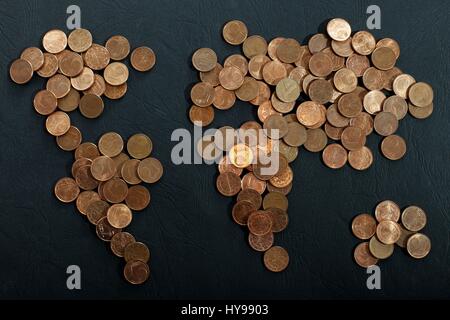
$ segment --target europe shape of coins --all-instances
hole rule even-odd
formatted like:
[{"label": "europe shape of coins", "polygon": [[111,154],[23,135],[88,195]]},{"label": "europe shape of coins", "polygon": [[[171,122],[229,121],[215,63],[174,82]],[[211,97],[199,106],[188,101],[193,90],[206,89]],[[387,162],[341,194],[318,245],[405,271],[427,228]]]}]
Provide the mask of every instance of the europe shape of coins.
[{"label": "europe shape of coins", "polygon": [[420,207],[413,205],[406,207],[402,212],[398,205],[391,200],[386,200],[379,203],[375,209],[374,216],[366,213],[360,214],[354,218],[351,226],[353,234],[359,239],[369,241],[367,242],[361,242],[354,250],[354,258],[356,263],[361,267],[366,268],[377,263],[382,259],[386,259],[393,254],[395,244],[406,251],[412,258],[421,259],[427,256],[431,249],[431,240],[424,234],[419,232],[426,226],[427,218],[425,211]]},{"label": "europe shape of coins", "polygon": [[[77,29],[72,31],[67,36],[63,31],[54,29],[47,32],[43,37],[42,42],[43,50],[37,47],[26,48],[21,54],[19,59],[15,60],[10,67],[10,79],[19,85],[29,82],[35,73],[42,77],[47,79],[46,90],[38,91],[33,100],[33,105],[37,113],[47,117],[46,130],[56,138],[58,146],[65,151],[73,151],[82,143],[81,133],[76,127],[72,126],[68,113],[79,108],[81,114],[85,117],[91,119],[99,117],[105,109],[103,95],[112,100],[121,99],[127,92],[127,83],[129,72],[125,64],[121,63],[130,53],[130,44],[125,37],[117,35],[107,40],[104,46],[93,42],[92,34],[87,29]],[[152,49],[145,47],[138,47],[131,52],[130,63],[135,70],[143,72],[151,70],[156,62],[156,56]]]},{"label": "europe shape of coins", "polygon": [[[124,230],[132,221],[134,211],[142,211],[149,206],[151,198],[149,189],[139,183],[144,182],[151,184],[157,183],[163,177],[163,166],[158,160],[150,155],[153,150],[152,140],[144,134],[133,135],[126,144],[123,139],[118,133],[108,132],[101,136],[97,145],[90,142],[81,143],[77,146],[70,142],[75,138],[62,139],[61,145],[73,147],[75,158],[71,171],[73,178],[68,177],[60,179],[56,184],[54,190],[56,196],[61,202],[68,203],[75,202],[79,213],[84,216],[95,226],[97,235],[102,241],[109,242],[112,251],[116,256],[125,258],[124,277],[130,284],[142,284],[149,278],[150,272],[148,264],[150,253],[146,245],[136,241],[134,236]],[[71,133],[74,138],[77,133]]]}]

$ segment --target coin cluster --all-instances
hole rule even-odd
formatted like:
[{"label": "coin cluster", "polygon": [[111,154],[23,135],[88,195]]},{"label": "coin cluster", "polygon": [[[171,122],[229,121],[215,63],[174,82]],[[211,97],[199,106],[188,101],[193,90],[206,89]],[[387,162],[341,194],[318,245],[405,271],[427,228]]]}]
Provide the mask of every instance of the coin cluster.
[{"label": "coin cluster", "polygon": [[[121,99],[127,91],[127,82],[129,75],[128,67],[122,61],[130,55],[130,43],[126,38],[120,35],[116,35],[107,40],[104,46],[94,43],[92,35],[87,29],[75,29],[67,36],[62,30],[50,30],[43,37],[42,44],[44,51],[37,47],[31,47],[24,50],[19,58],[10,65],[10,77],[16,84],[24,84],[30,81],[35,73],[41,77],[47,79],[46,88],[36,93],[33,102],[34,107],[37,113],[46,117],[46,128],[48,132],[59,140],[71,139],[76,136],[81,139],[81,134],[77,128],[72,126],[68,113],[78,109],[84,117],[92,119],[99,117],[103,112],[104,108],[103,95],[110,99]],[[147,47],[138,47],[131,52],[130,62],[134,69],[142,72],[151,70],[155,64],[156,58],[153,50]],[[70,145],[70,151],[75,150],[78,145]],[[62,146],[58,143],[62,149],[68,151],[66,145]]]},{"label": "coin cluster", "polygon": [[97,145],[90,142],[85,142],[79,145],[75,151],[75,161],[71,168],[72,177],[66,177],[59,180],[56,184],[54,190],[56,196],[62,203],[70,203],[75,202],[78,210],[82,215],[86,216],[89,222],[96,227],[96,234],[102,240],[110,243],[111,250],[116,256],[125,258],[124,275],[127,281],[133,284],[141,284],[149,278],[149,268],[147,264],[150,256],[149,250],[145,244],[136,241],[133,235],[123,230],[130,225],[133,218],[133,211],[143,211],[150,203],[150,192],[141,182],[153,184],[159,181],[163,174],[163,167],[159,160],[150,156],[153,149],[152,140],[144,134],[137,134],[129,138],[126,147],[128,154],[124,150],[124,141],[118,133],[110,132],[102,136]]},{"label": "coin cluster", "polygon": [[417,206],[409,206],[401,212],[400,207],[394,202],[390,200],[385,200],[377,205],[375,212],[375,219],[372,215],[365,213],[361,214],[355,217],[352,222],[352,233],[359,239],[364,240],[368,240],[357,245],[354,251],[354,258],[357,264],[364,268],[377,264],[379,260],[386,259],[393,254],[395,244],[402,248],[406,248],[407,253],[412,257],[417,259],[421,259],[427,256],[431,249],[431,240],[424,234],[419,232],[426,226],[427,218],[425,211]]}]

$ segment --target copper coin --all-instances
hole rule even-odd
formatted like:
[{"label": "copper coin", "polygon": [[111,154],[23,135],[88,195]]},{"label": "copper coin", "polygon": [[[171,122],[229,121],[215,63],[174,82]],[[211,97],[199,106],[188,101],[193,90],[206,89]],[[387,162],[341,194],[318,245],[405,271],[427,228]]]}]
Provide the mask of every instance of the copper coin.
[{"label": "copper coin", "polygon": [[383,243],[386,244],[393,244],[399,240],[401,234],[401,230],[399,224],[393,221],[385,220],[380,222],[377,226],[376,234],[378,239]]},{"label": "copper coin", "polygon": [[366,56],[355,53],[353,53],[347,58],[346,63],[346,67],[351,70],[355,73],[357,77],[361,77],[364,73],[366,69],[370,67],[370,62],[368,58]]},{"label": "copper coin", "polygon": [[265,64],[271,61],[270,58],[264,55],[256,55],[250,59],[248,66],[249,72],[252,77],[256,79],[261,80],[263,79],[263,76],[262,71]]},{"label": "copper coin", "polygon": [[64,55],[59,62],[59,69],[61,73],[68,77],[75,77],[81,73],[83,71],[84,63],[82,58],[81,55],[70,51],[65,54]]},{"label": "copper coin", "polygon": [[342,133],[341,137],[342,143],[342,144],[347,150],[351,151],[355,151],[360,149],[365,145],[366,141],[366,136],[364,132],[358,127],[347,127]]},{"label": "copper coin", "polygon": [[47,90],[51,92],[59,99],[64,97],[69,93],[71,86],[70,80],[65,76],[60,74],[56,74],[58,75],[55,75],[49,79],[46,86]]},{"label": "copper coin", "polygon": [[122,137],[118,134],[114,132],[110,132],[103,135],[102,136],[99,141],[98,146],[100,153],[111,158],[112,158],[118,155],[122,152],[124,145],[124,143]]},{"label": "copper coin", "polygon": [[351,70],[347,68],[342,68],[335,73],[333,78],[333,82],[337,90],[344,93],[349,93],[355,90],[357,85],[357,78],[355,73]]},{"label": "copper coin", "polygon": [[331,43],[331,47],[334,52],[338,55],[342,57],[348,57],[354,53],[354,51],[351,44],[352,40],[351,36],[348,39],[344,41],[340,41],[332,40]]},{"label": "copper coin", "polygon": [[114,254],[119,257],[123,257],[124,253],[125,247],[132,243],[136,242],[134,236],[127,232],[119,232],[113,236],[110,243],[111,249]]},{"label": "copper coin", "polygon": [[113,86],[107,83],[105,83],[105,90],[104,95],[110,99],[115,100],[122,98],[126,93],[127,91],[127,83],[117,86]]},{"label": "copper coin", "polygon": [[81,29],[76,29],[72,31],[69,35],[68,40],[68,44],[71,50],[75,52],[79,52],[79,53],[87,51],[91,46],[92,44],[92,36],[90,32],[88,30],[79,28]]},{"label": "copper coin", "polygon": [[400,224],[401,234],[399,239],[396,243],[399,247],[404,248],[406,248],[407,244],[407,241],[411,235],[415,234],[415,232],[410,231],[406,229],[401,225]]},{"label": "copper coin", "polygon": [[356,33],[355,33],[352,38],[352,45],[354,50],[359,54],[364,55],[368,55],[372,53],[375,48],[376,44],[375,37],[374,39],[373,35],[366,31],[360,31]]},{"label": "copper coin", "polygon": [[82,93],[87,94],[93,94],[98,96],[102,96],[105,93],[106,89],[106,83],[104,79],[101,75],[97,74],[94,74],[94,82],[92,86],[87,90],[86,90]]},{"label": "copper coin", "polygon": [[58,99],[57,98],[57,103],[58,107],[61,111],[68,112],[74,111],[74,110],[78,108],[80,99],[80,95],[78,91],[73,88],[71,88],[69,92],[65,97]]},{"label": "copper coin", "polygon": [[398,122],[397,117],[393,114],[389,112],[384,112],[384,111],[379,113],[375,116],[374,123],[374,128],[377,133],[383,136],[388,136],[393,134],[397,131],[398,127]]},{"label": "copper coin", "polygon": [[42,77],[47,78],[52,77],[58,70],[58,60],[56,56],[52,54],[48,53],[44,53],[44,63],[42,67],[38,70],[37,69],[37,74]]},{"label": "copper coin", "polygon": [[220,173],[229,172],[231,172],[237,174],[239,177],[242,173],[243,169],[241,168],[236,167],[235,165],[230,162],[228,156],[224,156],[219,163],[218,168]]},{"label": "copper coin", "polygon": [[246,168],[252,164],[254,157],[253,153],[250,147],[244,144],[235,144],[230,150],[228,154],[229,159],[232,164],[238,168]]},{"label": "copper coin", "polygon": [[340,98],[337,105],[339,112],[344,116],[348,118],[356,117],[357,116],[361,113],[363,106],[362,102],[359,96],[355,93],[346,93],[348,94],[343,94]]},{"label": "copper coin", "polygon": [[276,192],[268,192],[270,193],[266,194],[263,200],[263,207],[265,211],[269,208],[278,208],[282,210],[287,211],[288,207],[288,202],[287,198],[284,194]]},{"label": "copper coin", "polygon": [[93,191],[84,191],[79,194],[79,195],[76,200],[76,206],[79,212],[84,215],[87,215],[87,209],[91,203],[101,200],[99,195],[97,192]]},{"label": "copper coin", "polygon": [[417,234],[412,235],[408,238],[407,245],[406,247],[409,254],[414,258],[419,259],[423,258],[428,255],[431,249],[431,242],[429,238],[425,235],[420,233],[415,233]]},{"label": "copper coin", "polygon": [[344,129],[345,128],[338,128],[331,125],[327,122],[324,127],[325,132],[328,137],[329,138],[333,140],[337,141],[341,140],[341,136]]},{"label": "copper coin", "polygon": [[334,40],[339,41],[344,41],[348,39],[350,37],[351,33],[351,29],[350,25],[346,20],[339,18],[335,18],[331,20],[330,20],[327,25],[327,32],[330,37]]},{"label": "copper coin", "polygon": [[360,149],[352,151],[349,151],[348,157],[348,161],[351,167],[359,171],[366,170],[372,165],[373,161],[373,155],[371,151],[368,147],[365,146]]},{"label": "copper coin", "polygon": [[94,83],[95,79],[94,74],[92,70],[86,67],[84,67],[81,73],[75,77],[72,77],[70,80],[72,87],[79,91],[84,91],[89,89]]},{"label": "copper coin", "polygon": [[354,253],[354,258],[356,263],[360,266],[364,268],[368,268],[369,267],[377,264],[378,263],[378,259],[374,257],[371,253],[369,249],[369,243],[367,242],[362,242],[355,248]]},{"label": "copper coin", "polygon": [[303,45],[302,47],[301,45],[300,56],[299,60],[294,63],[296,67],[302,67],[306,69],[309,69],[309,61],[312,55],[307,45]]},{"label": "copper coin", "polygon": [[407,74],[399,74],[394,80],[392,85],[394,93],[399,96],[405,99],[408,98],[408,91],[409,89],[416,81],[411,75]]},{"label": "copper coin", "polygon": [[129,139],[127,143],[127,148],[128,152],[133,158],[138,159],[143,159],[149,156],[151,153],[153,149],[153,145],[152,141],[147,135],[143,134],[136,134],[129,138]]},{"label": "copper coin", "polygon": [[425,214],[424,210],[419,207],[415,206],[408,206],[403,212],[401,216],[401,220],[403,225],[406,229],[410,231],[415,232],[422,230],[425,226],[427,222],[426,212]]},{"label": "copper coin", "polygon": [[123,84],[127,81],[129,76],[129,72],[127,67],[125,64],[118,62],[113,62],[106,67],[104,71],[104,78],[107,83],[114,86],[118,86]]},{"label": "copper coin", "polygon": [[121,171],[123,163],[131,158],[126,154],[122,152],[118,155],[112,158],[115,163],[116,167],[116,172],[115,177],[122,177],[121,175]]},{"label": "copper coin", "polygon": [[201,82],[193,86],[191,90],[191,98],[194,104],[200,107],[205,107],[209,106],[213,103],[214,99],[215,91],[213,86],[207,83]]},{"label": "copper coin", "polygon": [[248,219],[251,214],[257,210],[252,202],[245,200],[239,201],[238,199],[238,202],[233,206],[232,213],[233,220],[238,224],[243,226],[247,225]]},{"label": "copper coin", "polygon": [[365,213],[357,216],[353,219],[352,224],[352,231],[355,236],[360,239],[365,240],[369,239],[374,235],[376,231],[377,223],[375,219],[370,215]]},{"label": "copper coin", "polygon": [[56,137],[56,141],[58,145],[62,150],[67,151],[72,151],[78,148],[78,147],[81,143],[82,139],[82,135],[79,129],[73,126],[70,126],[69,130],[64,134]]},{"label": "copper coin", "polygon": [[133,159],[129,159],[131,160],[126,160],[123,164],[121,170],[121,175],[124,180],[129,184],[134,185],[136,185],[142,182],[142,181],[139,177],[137,172],[140,161],[141,160]]},{"label": "copper coin", "polygon": [[319,103],[311,101],[305,101],[307,102],[302,102],[298,107],[296,113],[299,123],[307,127],[310,127],[315,125],[321,121],[322,117],[321,108]]},{"label": "copper coin", "polygon": [[148,47],[140,47],[133,50],[130,60],[132,67],[138,71],[145,72],[151,70],[154,66],[156,62],[156,56],[152,49]]},{"label": "copper coin", "polygon": [[246,38],[244,42],[243,41],[242,49],[245,56],[250,59],[254,56],[259,55],[266,55],[267,51],[267,45],[268,47],[266,40],[262,37],[257,35],[253,35],[251,36]]},{"label": "copper coin", "polygon": [[411,85],[408,91],[408,96],[412,104],[418,107],[426,107],[432,103],[433,101],[433,90],[429,84],[423,82],[419,82]]},{"label": "copper coin", "polygon": [[272,224],[272,220],[270,216],[267,212],[263,211],[256,211],[252,213],[248,216],[248,218],[247,225],[251,233],[256,235],[261,236],[265,235],[271,232]]},{"label": "copper coin", "polygon": [[146,158],[141,161],[138,166],[138,175],[142,181],[146,182],[147,183],[155,183],[160,180],[163,174],[163,167],[160,161],[154,158]]},{"label": "copper coin", "polygon": [[381,144],[381,150],[384,156],[389,159],[392,160],[398,160],[404,157],[404,156],[406,152],[406,144],[403,138],[397,135],[391,135],[384,138]]},{"label": "copper coin", "polygon": [[286,168],[278,173],[269,180],[272,185],[278,188],[282,188],[286,187],[292,183],[293,179],[293,173],[292,169],[288,166],[286,166]]},{"label": "copper coin", "polygon": [[85,94],[80,100],[79,107],[81,114],[85,117],[90,119],[94,119],[99,117],[103,112],[104,108],[104,103],[102,99],[98,96],[94,94]]},{"label": "copper coin", "polygon": [[285,40],[286,39],[282,37],[278,37],[271,40],[268,45],[268,56],[273,60],[279,60],[276,53],[277,53],[278,46],[279,46],[281,42]]},{"label": "copper coin", "polygon": [[224,62],[224,68],[227,67],[235,67],[240,70],[240,71],[242,75],[243,76],[247,75],[248,71],[248,63],[247,58],[242,55],[238,54],[234,54],[227,57]]},{"label": "copper coin", "polygon": [[305,68],[301,66],[300,66],[291,70],[291,71],[288,76],[289,78],[295,80],[299,85],[301,89],[303,81],[303,80],[306,75],[308,75],[308,70]]},{"label": "copper coin", "polygon": [[107,67],[110,61],[110,53],[106,47],[96,44],[92,44],[92,46],[85,52],[84,57],[84,61],[87,67],[88,67],[93,70],[97,71],[102,70]]},{"label": "copper coin", "polygon": [[256,176],[252,173],[254,172],[248,172],[242,179],[242,189],[247,189],[247,188],[255,190],[261,194],[263,194],[266,189],[266,181],[261,180],[255,177]]},{"label": "copper coin", "polygon": [[329,81],[322,79],[317,79],[313,81],[312,81],[308,88],[308,94],[311,100],[321,104],[324,104],[331,101],[333,93],[333,86]]},{"label": "copper coin", "polygon": [[88,142],[84,143],[83,143],[76,149],[75,154],[75,159],[86,158],[92,160],[99,156],[100,154],[96,145],[92,143]]},{"label": "copper coin", "polygon": [[251,203],[252,204],[254,209],[257,210],[261,207],[262,203],[262,198],[259,192],[253,189],[245,188],[247,189],[244,189],[238,194],[237,199],[238,202],[242,201],[246,201]]},{"label": "copper coin", "polygon": [[307,131],[307,139],[304,145],[305,149],[306,149],[311,152],[319,152],[323,150],[326,147],[328,140],[326,133],[321,129],[310,129],[308,130]]},{"label": "copper coin", "polygon": [[314,35],[309,39],[308,43],[308,47],[311,53],[314,54],[321,51],[330,45],[330,40],[327,35],[320,33]]},{"label": "copper coin", "polygon": [[108,209],[107,214],[107,219],[110,225],[115,228],[120,229],[127,227],[131,222],[132,220],[132,213],[130,209],[124,204],[114,204]]},{"label": "copper coin", "polygon": [[199,73],[201,81],[204,82],[208,83],[214,87],[219,85],[220,84],[219,80],[219,76],[220,72],[223,68],[218,62],[215,67],[210,71],[206,72],[201,72]]},{"label": "copper coin", "polygon": [[80,190],[77,184],[74,179],[70,178],[61,178],[56,184],[54,188],[54,191],[56,196],[61,202],[68,203],[72,202],[76,200],[80,192]]},{"label": "copper coin", "polygon": [[279,246],[274,246],[264,253],[264,264],[268,270],[272,271],[273,272],[280,272],[286,269],[289,263],[289,256],[286,250],[283,248]]},{"label": "copper coin", "polygon": [[284,137],[288,132],[288,125],[286,121],[281,115],[273,114],[268,117],[264,123],[264,128],[266,131],[267,136],[273,139],[280,139]]},{"label": "copper coin", "polygon": [[249,101],[257,97],[259,91],[259,87],[258,83],[254,78],[250,77],[245,77],[243,82],[241,86],[235,91],[236,97],[242,101]]},{"label": "copper coin", "polygon": [[78,169],[84,166],[89,166],[92,164],[92,160],[91,160],[87,158],[78,158],[72,165],[71,172],[73,177],[76,177],[76,172],[77,174]]},{"label": "copper coin", "polygon": [[363,104],[365,110],[370,114],[376,114],[382,111],[382,107],[384,102],[386,98],[385,94],[381,91],[377,90],[373,90],[364,95]]},{"label": "copper coin", "polygon": [[384,88],[386,79],[385,80],[384,74],[383,72],[373,67],[368,67],[370,68],[366,69],[363,75],[363,83],[365,87],[369,90],[380,90]]},{"label": "copper coin", "polygon": [[378,47],[372,52],[371,59],[375,67],[381,70],[388,70],[394,67],[397,58],[395,53],[392,49],[388,47],[387,47],[382,46]]},{"label": "copper coin", "polygon": [[215,67],[217,63],[217,56],[215,52],[211,49],[209,48],[201,48],[194,52],[194,53],[192,57],[192,63],[195,69],[196,69],[201,72],[206,72],[210,71],[215,68]]},{"label": "copper coin", "polygon": [[248,30],[246,26],[242,21],[237,20],[234,20],[227,22],[223,28],[223,32],[222,33],[225,41],[230,44],[233,45],[238,45],[243,43],[246,39],[248,35]]},{"label": "copper coin", "polygon": [[128,187],[127,183],[123,180],[119,178],[112,178],[104,183],[102,189],[102,193],[105,199],[110,203],[111,203],[115,204],[123,202],[126,198],[128,193]]},{"label": "copper coin", "polygon": [[221,110],[225,110],[229,109],[234,106],[236,100],[236,96],[234,92],[235,91],[228,90],[219,85],[219,86],[215,87],[214,90],[214,97],[213,104],[217,109]]},{"label": "copper coin", "polygon": [[94,224],[92,225],[97,225],[101,219],[105,218],[107,224],[106,216],[107,214],[107,210],[109,209],[110,205],[105,201],[99,200],[95,200],[97,201],[93,201],[89,204],[88,205],[86,209],[86,215],[90,223]]},{"label": "copper coin", "polygon": [[270,101],[273,108],[276,112],[272,114],[278,114],[280,113],[285,114],[290,112],[294,109],[295,105],[295,101],[288,102],[284,102],[279,99],[276,93],[277,92],[274,92],[271,97]]},{"label": "copper coin", "polygon": [[433,112],[433,103],[428,106],[424,107],[417,107],[409,103],[408,106],[409,113],[414,117],[418,119],[424,119],[429,117]]},{"label": "copper coin", "polygon": [[214,108],[210,106],[206,107],[199,107],[195,105],[192,105],[189,111],[189,116],[190,120],[194,125],[202,127],[210,125],[214,119]]},{"label": "copper coin", "polygon": [[148,266],[147,264],[142,262],[143,261],[128,261],[124,269],[124,276],[127,281],[132,284],[137,285],[142,284],[147,281],[150,275],[150,271]]},{"label": "copper coin", "polygon": [[102,240],[107,242],[111,241],[112,237],[116,234],[122,231],[121,230],[121,229],[113,227],[108,221],[107,217],[102,217],[104,218],[99,219],[96,225],[96,232],[98,237]]},{"label": "copper coin", "polygon": [[339,144],[334,143],[336,144],[331,144],[326,147],[323,151],[322,156],[324,162],[326,166],[332,169],[337,169],[341,168],[346,164],[347,160],[347,151]]},{"label": "copper coin", "polygon": [[37,112],[42,115],[48,115],[52,113],[56,110],[57,104],[57,99],[55,95],[51,92],[47,90],[40,90],[35,96],[33,102],[34,107],[36,111]]},{"label": "copper coin", "polygon": [[266,209],[266,213],[268,213],[271,218],[272,222],[272,232],[277,233],[282,231],[286,229],[289,221],[289,218],[286,211],[282,209],[274,207],[269,207]]},{"label": "copper coin", "polygon": [[31,64],[33,71],[36,71],[40,69],[44,64],[44,55],[42,51],[38,48],[34,47],[29,47],[31,48],[26,48],[21,54],[20,58],[27,61]]},{"label": "copper coin", "polygon": [[383,47],[387,47],[391,49],[394,53],[395,54],[395,58],[398,59],[400,55],[400,47],[397,41],[393,39],[389,38],[384,38],[380,40],[379,40],[376,45],[376,48]]},{"label": "copper coin", "polygon": [[350,119],[350,126],[354,127],[358,127],[363,131],[366,136],[370,135],[373,131],[374,123],[373,119],[371,115],[365,112],[361,112],[357,117],[354,117]]},{"label": "copper coin", "polygon": [[143,210],[148,207],[149,204],[151,199],[150,193],[147,188],[143,186],[137,185],[138,186],[133,186],[128,189],[128,192],[126,197],[125,202],[129,208],[136,211],[140,211]]},{"label": "copper coin", "polygon": [[[228,90],[235,90],[237,89],[243,84],[244,80],[244,76],[241,71],[236,67],[232,66],[228,67],[226,66],[220,71],[219,76],[219,81],[222,87]],[[214,94],[211,94],[212,98],[214,98]]]},{"label": "copper coin", "polygon": [[394,250],[394,245],[392,244],[385,244],[379,241],[376,236],[374,236],[370,239],[369,244],[369,248],[370,252],[375,258],[382,259],[386,259],[392,255]]},{"label": "copper coin", "polygon": [[268,183],[267,184],[267,190],[270,192],[277,192],[281,193],[285,195],[288,195],[292,190],[292,183],[291,183],[284,187],[281,187],[281,188],[273,186],[270,182]]},{"label": "copper coin", "polygon": [[81,189],[89,191],[94,190],[98,185],[98,181],[92,176],[91,169],[91,165],[86,165],[78,168],[75,175],[75,179],[77,184]]},{"label": "copper coin", "polygon": [[309,61],[309,68],[312,74],[319,77],[325,77],[329,75],[333,70],[333,62],[330,57],[330,56],[325,53],[321,52],[320,52],[313,54],[310,60]]},{"label": "copper coin", "polygon": [[240,178],[237,174],[230,172],[225,172],[223,173],[222,173],[217,177],[216,186],[218,190],[222,195],[227,196],[233,196],[237,194],[238,194],[241,189],[241,182]]},{"label": "copper coin", "polygon": [[138,260],[146,263],[149,261],[150,257],[150,252],[148,248],[144,243],[138,242],[133,242],[126,246],[124,250],[124,258],[126,262]]},{"label": "copper coin", "polygon": [[69,116],[65,113],[61,111],[56,111],[47,117],[46,122],[46,128],[49,133],[54,136],[59,136],[63,135],[67,132],[68,132],[71,126]]},{"label": "copper coin", "polygon": [[106,47],[110,54],[111,59],[116,61],[125,59],[128,55],[130,52],[130,45],[128,40],[124,37],[120,35],[118,35],[111,37],[106,43],[105,47]]},{"label": "copper coin", "polygon": [[393,113],[397,118],[399,120],[403,119],[406,115],[408,111],[408,104],[405,99],[402,98],[396,95],[394,95],[385,99],[383,103],[383,111],[385,111]]},{"label": "copper coin", "polygon": [[288,74],[284,64],[278,61],[272,61],[265,64],[262,72],[264,81],[268,84],[271,85],[277,85],[279,81],[287,77]]},{"label": "copper coin", "polygon": [[340,128],[344,128],[348,126],[349,124],[349,120],[348,118],[343,116],[339,113],[336,105],[332,104],[327,110],[326,115],[326,117],[329,123],[334,126]]},{"label": "copper coin", "polygon": [[307,131],[304,126],[303,127],[300,123],[294,122],[290,122],[292,123],[288,123],[288,132],[283,138],[284,142],[289,145],[291,146],[298,147],[302,145],[306,142],[307,138]]},{"label": "copper coin", "polygon": [[50,30],[44,35],[43,40],[43,46],[46,51],[53,54],[59,53],[65,49],[67,45],[67,37],[65,33],[63,31],[59,30]]},{"label": "copper coin", "polygon": [[403,73],[399,68],[395,67],[392,67],[394,68],[384,71],[383,72],[383,77],[385,78],[384,83],[384,89],[391,91],[393,90],[393,83],[395,79],[397,76],[402,74]]},{"label": "copper coin", "polygon": [[274,242],[274,237],[273,233],[270,232],[265,235],[261,236],[253,235],[255,234],[250,233],[248,238],[249,244],[254,251],[264,252],[271,248]]},{"label": "copper coin", "polygon": [[276,55],[278,59],[285,63],[293,63],[299,60],[300,58],[301,50],[301,46],[297,40],[288,38],[289,39],[285,39],[279,43],[277,48]]},{"label": "copper coin", "polygon": [[378,204],[375,210],[375,216],[378,222],[384,221],[387,220],[397,222],[400,218],[400,209],[398,205],[394,202],[390,200],[386,200]]}]

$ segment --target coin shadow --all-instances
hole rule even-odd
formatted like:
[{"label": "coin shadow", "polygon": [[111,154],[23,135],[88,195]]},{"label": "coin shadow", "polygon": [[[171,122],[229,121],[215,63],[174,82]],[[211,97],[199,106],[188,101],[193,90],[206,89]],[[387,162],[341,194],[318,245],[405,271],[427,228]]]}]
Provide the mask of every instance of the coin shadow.
[{"label": "coin shadow", "polygon": [[325,20],[321,23],[319,25],[317,29],[318,32],[321,33],[327,34],[326,28],[327,30],[327,25],[332,19],[333,18],[329,18]]}]

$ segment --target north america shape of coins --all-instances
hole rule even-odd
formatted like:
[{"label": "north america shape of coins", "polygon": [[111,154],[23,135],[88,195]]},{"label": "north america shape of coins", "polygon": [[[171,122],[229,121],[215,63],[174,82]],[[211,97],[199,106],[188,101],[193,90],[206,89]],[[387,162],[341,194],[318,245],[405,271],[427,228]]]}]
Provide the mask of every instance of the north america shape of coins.
[{"label": "north america shape of coins", "polygon": [[359,239],[364,241],[357,245],[354,250],[354,258],[356,263],[360,266],[364,268],[377,264],[380,260],[389,258],[393,253],[395,244],[405,250],[412,258],[421,259],[427,256],[431,249],[431,241],[426,235],[419,232],[426,226],[427,220],[427,216],[424,210],[417,206],[413,205],[407,207],[402,210],[393,200],[386,200],[379,203],[375,209],[374,216],[367,213],[363,213],[355,216],[352,222],[351,227],[353,234]]},{"label": "north america shape of coins", "polygon": [[[132,284],[141,284],[148,280],[150,273],[148,263],[150,256],[150,252],[147,246],[141,242],[137,242],[134,236],[123,230],[131,224],[134,211],[142,211],[149,206],[151,199],[150,191],[142,183],[155,184],[163,177],[163,166],[159,160],[151,156],[153,149],[152,140],[147,135],[140,133],[134,135],[125,143],[122,137],[116,132],[109,132],[102,135],[97,144],[89,142],[80,143],[75,149],[74,153],[75,159],[71,171],[72,177],[64,177],[55,184],[54,193],[61,202],[68,203],[75,202],[78,212],[88,220],[95,227],[97,236],[103,241],[108,243],[115,256],[124,257],[126,263],[123,273],[126,280]],[[74,146],[73,138],[65,138],[60,143],[64,146]],[[79,140],[77,135],[73,132],[72,136]]]},{"label": "north america shape of coins", "polygon": [[89,30],[83,29],[72,30],[68,35],[60,30],[53,29],[44,34],[42,41],[43,49],[36,47],[28,47],[21,53],[20,58],[12,62],[10,69],[10,79],[17,84],[24,84],[30,81],[35,73],[41,77],[47,79],[46,88],[36,93],[33,100],[33,105],[37,113],[47,117],[45,124],[47,132],[56,137],[57,145],[65,151],[73,151],[81,144],[81,132],[75,127],[71,125],[71,120],[68,113],[78,109],[83,116],[89,119],[98,118],[105,109],[103,97],[115,100],[122,98],[127,92],[127,82],[129,74],[128,67],[121,61],[130,56],[130,64],[136,71],[145,72],[151,70],[156,64],[156,56],[152,49],[144,46],[136,48],[130,53],[130,43],[125,37],[118,35],[113,36],[103,45],[95,43]]}]

